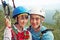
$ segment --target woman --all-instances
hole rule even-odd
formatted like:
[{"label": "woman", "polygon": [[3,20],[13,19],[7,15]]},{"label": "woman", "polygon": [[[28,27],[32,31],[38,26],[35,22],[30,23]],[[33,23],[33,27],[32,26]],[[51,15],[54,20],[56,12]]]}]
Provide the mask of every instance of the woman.
[{"label": "woman", "polygon": [[5,21],[7,27],[6,28],[4,32],[4,40],[9,40],[7,39],[12,40],[32,40],[31,35],[32,34],[28,31],[24,29],[25,25],[27,24],[28,20],[29,11],[23,7],[22,6],[15,8],[13,11],[13,15],[12,15],[16,22],[15,21],[15,25],[14,23],[12,27],[11,26],[11,21],[10,23],[9,19],[5,18],[6,19],[6,23]]}]

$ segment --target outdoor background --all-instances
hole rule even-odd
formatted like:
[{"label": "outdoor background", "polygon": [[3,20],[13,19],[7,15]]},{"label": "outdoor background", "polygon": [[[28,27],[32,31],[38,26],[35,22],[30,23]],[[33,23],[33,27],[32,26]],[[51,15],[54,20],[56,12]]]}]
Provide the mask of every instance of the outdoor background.
[{"label": "outdoor background", "polygon": [[[31,1],[25,0],[21,0],[23,1],[19,0],[17,1],[15,0],[15,2],[16,7],[19,6],[29,7],[30,8],[35,6],[39,8],[44,8],[46,13],[45,20],[43,24],[45,26],[49,28],[54,29],[53,33],[54,35],[54,39],[56,40],[60,40],[60,0],[32,0],[34,1],[30,0]],[[4,21],[5,19],[4,20],[5,14],[4,16],[3,8],[1,4],[1,0],[0,1],[0,40],[3,40],[3,35],[5,27]],[[9,0],[10,1],[7,0],[7,4],[8,2],[10,6],[10,15],[12,23],[13,24],[14,23],[14,19],[12,19],[12,15],[13,5],[11,1]],[[28,24],[25,26],[28,26],[30,24],[28,20]],[[20,5],[17,4],[21,3],[20,4]]]}]

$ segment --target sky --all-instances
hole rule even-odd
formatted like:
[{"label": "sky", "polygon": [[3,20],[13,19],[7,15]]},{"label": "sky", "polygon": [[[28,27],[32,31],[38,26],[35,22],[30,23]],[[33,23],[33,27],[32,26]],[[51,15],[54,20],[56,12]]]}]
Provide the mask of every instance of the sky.
[{"label": "sky", "polygon": [[[23,6],[29,8],[35,7],[42,8],[49,10],[58,10],[59,9],[60,11],[60,0],[14,0],[16,8],[18,6]],[[53,13],[49,11],[46,15],[47,15],[46,18],[46,22],[50,22],[50,23],[54,21],[52,19]],[[5,0],[8,4],[9,2],[9,6],[10,4],[13,8],[12,0]],[[1,4],[1,0],[0,1],[0,6]],[[49,15],[50,15],[50,16],[49,17]]]},{"label": "sky", "polygon": [[[18,6],[24,6],[29,8],[34,7],[43,8],[48,9],[52,9],[52,10],[56,9],[60,9],[60,0],[14,0],[16,8]],[[13,0],[5,0],[8,4],[9,2],[9,5],[13,6],[12,1]],[[0,0],[0,4],[1,4],[1,0]]]}]

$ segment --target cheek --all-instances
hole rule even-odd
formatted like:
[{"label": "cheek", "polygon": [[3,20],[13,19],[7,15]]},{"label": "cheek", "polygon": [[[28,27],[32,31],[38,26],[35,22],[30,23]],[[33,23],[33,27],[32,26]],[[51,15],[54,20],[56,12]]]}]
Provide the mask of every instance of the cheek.
[{"label": "cheek", "polygon": [[31,25],[33,22],[31,19],[30,21]]},{"label": "cheek", "polygon": [[27,20],[29,19],[25,20],[25,24],[29,21]]},{"label": "cheek", "polygon": [[29,21],[27,20],[19,20],[19,24],[21,24],[22,25],[27,23]]},{"label": "cheek", "polygon": [[39,20],[36,22],[38,26],[39,24],[40,26],[40,20]]},{"label": "cheek", "polygon": [[18,23],[21,24],[22,24],[23,20],[19,19],[18,18]]},{"label": "cheek", "polygon": [[[40,20],[39,20],[34,23],[39,24],[40,24]],[[30,20],[31,25],[33,22],[34,24],[33,20]]]}]

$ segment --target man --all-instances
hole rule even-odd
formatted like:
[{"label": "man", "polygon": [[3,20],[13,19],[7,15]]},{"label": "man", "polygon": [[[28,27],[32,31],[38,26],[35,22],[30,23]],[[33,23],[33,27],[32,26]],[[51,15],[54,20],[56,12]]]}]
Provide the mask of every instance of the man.
[{"label": "man", "polygon": [[[54,40],[54,37],[52,31],[48,30],[47,29],[46,27],[42,25],[43,22],[45,18],[45,11],[43,9],[33,8],[30,13],[30,24],[31,24],[29,28],[27,29],[31,32],[32,36],[32,40]],[[42,35],[41,36],[41,34],[42,34]]]}]

